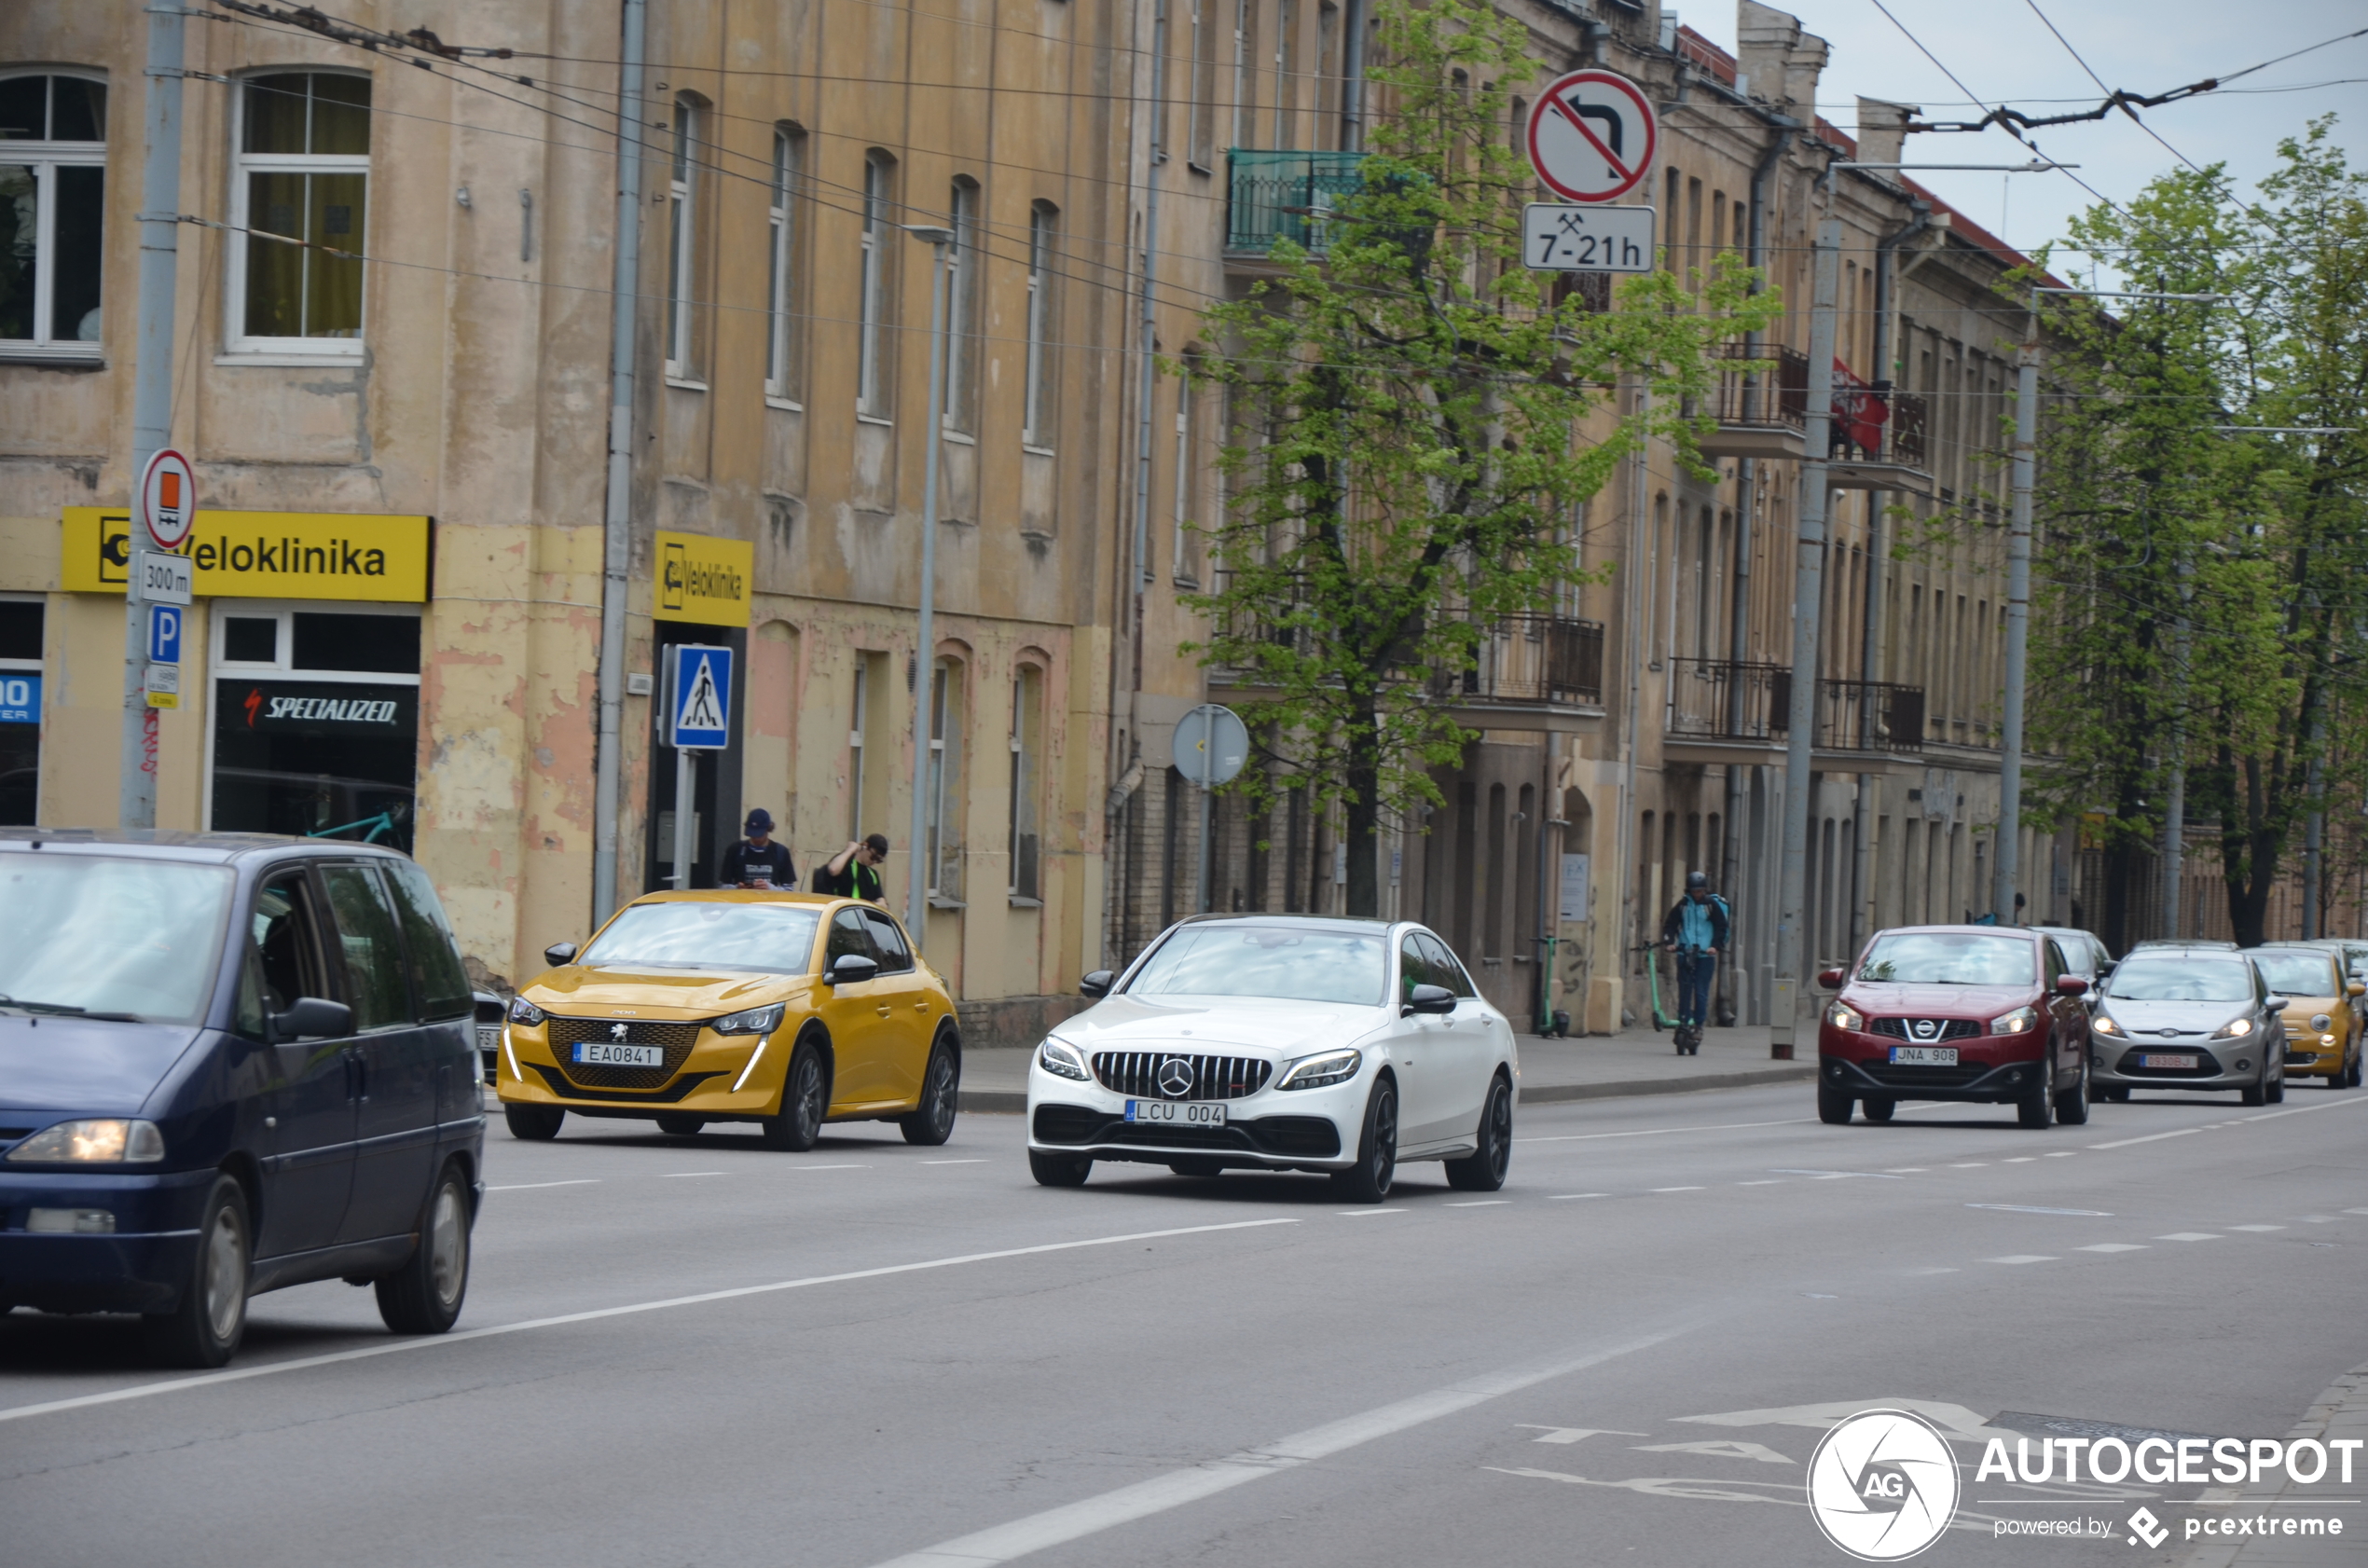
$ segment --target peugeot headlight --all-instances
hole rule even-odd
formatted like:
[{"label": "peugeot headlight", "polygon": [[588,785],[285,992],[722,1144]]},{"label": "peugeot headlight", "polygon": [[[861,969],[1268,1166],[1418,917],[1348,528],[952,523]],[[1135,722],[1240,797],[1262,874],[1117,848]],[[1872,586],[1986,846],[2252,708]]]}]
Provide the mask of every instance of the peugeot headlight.
[{"label": "peugeot headlight", "polygon": [[1353,1078],[1361,1067],[1361,1052],[1354,1049],[1342,1049],[1312,1055],[1287,1064],[1276,1087],[1282,1090],[1302,1090],[1333,1085]]},{"label": "peugeot headlight", "polygon": [[530,1026],[537,1025],[543,1023],[545,1017],[544,1011],[522,997],[513,998],[507,1012],[509,1022]]},{"label": "peugeot headlight", "polygon": [[1049,1036],[1039,1046],[1039,1063],[1051,1074],[1080,1081],[1091,1081],[1091,1075],[1082,1053],[1074,1045]]},{"label": "peugeot headlight", "polygon": [[1862,1032],[1865,1026],[1865,1020],[1862,1014],[1838,1000],[1829,1005],[1826,1016],[1827,1023],[1839,1029],[1852,1032]]},{"label": "peugeot headlight", "polygon": [[2100,1012],[2092,1019],[2092,1027],[2095,1032],[2102,1035],[2117,1037],[2123,1036],[2124,1032],[2111,1016]]},{"label": "peugeot headlight", "polygon": [[2214,1033],[2212,1038],[2224,1039],[2243,1038],[2252,1033],[2253,1022],[2250,1017],[2240,1016],[2231,1021]]},{"label": "peugeot headlight", "polygon": [[2038,1026],[2038,1013],[2034,1007],[2027,1005],[1993,1019],[1990,1025],[1990,1032],[1995,1035],[2013,1035],[2030,1032]]},{"label": "peugeot headlight", "polygon": [[776,1003],[768,1006],[749,1009],[716,1019],[707,1026],[713,1032],[720,1035],[743,1035],[768,1036],[780,1026],[786,1004]]},{"label": "peugeot headlight", "polygon": [[164,1159],[165,1148],[160,1130],[151,1121],[122,1119],[70,1121],[53,1125],[19,1144],[6,1158],[11,1162],[74,1163],[155,1163]]},{"label": "peugeot headlight", "polygon": [[2315,1032],[2324,1032],[2331,1029],[2333,1021],[2330,1014],[2322,1012],[2311,1016],[2308,1026]]}]

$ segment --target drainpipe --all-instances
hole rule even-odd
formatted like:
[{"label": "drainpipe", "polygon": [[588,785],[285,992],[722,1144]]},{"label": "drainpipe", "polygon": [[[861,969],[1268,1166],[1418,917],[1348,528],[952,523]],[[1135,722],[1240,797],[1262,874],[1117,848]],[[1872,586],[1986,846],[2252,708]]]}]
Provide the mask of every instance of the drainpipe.
[{"label": "drainpipe", "polygon": [[1362,151],[1362,97],[1366,9],[1363,0],[1348,0],[1343,8],[1343,59],[1341,139],[1342,151]]},{"label": "drainpipe", "polygon": [[641,147],[638,105],[642,95],[646,21],[646,0],[623,0],[616,231],[613,268],[612,389],[604,532],[604,560],[598,673],[599,727],[596,765],[595,848],[591,924],[596,928],[617,905],[622,769],[621,739],[626,604],[630,559],[636,306],[640,288]]},{"label": "drainpipe", "polygon": [[[1863,745],[1872,735],[1868,684],[1883,679],[1884,533],[1887,491],[1876,490],[1867,494],[1867,561],[1861,678],[1860,718]],[[1910,201],[1911,219],[1905,227],[1877,241],[1874,283],[1872,378],[1892,382],[1892,315],[1893,274],[1896,250],[1930,227],[1931,202],[1916,198]],[[1877,850],[1872,822],[1880,808],[1882,774],[1861,771],[1858,777],[1852,901],[1849,946],[1851,957],[1874,926],[1874,913],[1868,906],[1874,881],[1872,859]]]}]

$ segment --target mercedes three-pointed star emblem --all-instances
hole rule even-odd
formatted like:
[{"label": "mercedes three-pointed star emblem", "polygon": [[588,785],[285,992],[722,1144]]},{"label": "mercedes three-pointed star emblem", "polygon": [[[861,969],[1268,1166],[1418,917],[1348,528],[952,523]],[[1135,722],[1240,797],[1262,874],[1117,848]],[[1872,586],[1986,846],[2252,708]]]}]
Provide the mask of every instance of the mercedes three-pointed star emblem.
[{"label": "mercedes three-pointed star emblem", "polygon": [[1169,1057],[1161,1064],[1157,1073],[1157,1083],[1163,1095],[1170,1098],[1181,1098],[1190,1093],[1194,1084],[1193,1066],[1190,1059],[1182,1057]]}]

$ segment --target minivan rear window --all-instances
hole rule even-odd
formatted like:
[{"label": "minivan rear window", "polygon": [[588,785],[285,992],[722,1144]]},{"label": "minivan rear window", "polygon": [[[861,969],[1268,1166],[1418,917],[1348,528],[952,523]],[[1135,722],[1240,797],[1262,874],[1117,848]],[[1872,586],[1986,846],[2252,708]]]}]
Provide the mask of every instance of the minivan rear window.
[{"label": "minivan rear window", "polygon": [[1865,982],[1976,985],[2031,985],[2036,983],[2032,944],[2027,938],[1961,932],[1909,931],[1882,934],[1873,942],[1856,977]]},{"label": "minivan rear window", "polygon": [[201,1021],[213,990],[235,877],[227,867],[46,851],[0,852],[0,1006],[43,1012],[109,1014],[151,1022],[193,1025]]}]

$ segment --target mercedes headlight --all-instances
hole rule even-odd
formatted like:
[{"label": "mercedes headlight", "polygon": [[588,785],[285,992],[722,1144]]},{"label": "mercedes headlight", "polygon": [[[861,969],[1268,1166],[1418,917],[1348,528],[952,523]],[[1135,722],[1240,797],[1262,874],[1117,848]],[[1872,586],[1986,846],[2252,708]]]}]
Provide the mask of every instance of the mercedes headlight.
[{"label": "mercedes headlight", "polygon": [[1302,1090],[1333,1085],[1353,1078],[1361,1067],[1361,1052],[1353,1048],[1317,1053],[1287,1064],[1275,1087],[1282,1090]]},{"label": "mercedes headlight", "polygon": [[744,1010],[715,1020],[707,1026],[717,1035],[768,1036],[780,1026],[786,1004],[776,1003],[766,1006]]},{"label": "mercedes headlight", "polygon": [[1991,1020],[1989,1027],[1993,1035],[2013,1035],[2030,1032],[2037,1027],[2039,1019],[2036,1008],[2027,1005]]},{"label": "mercedes headlight", "polygon": [[1049,1036],[1039,1046],[1039,1060],[1043,1068],[1052,1074],[1079,1081],[1091,1081],[1091,1074],[1082,1052],[1071,1044]]},{"label": "mercedes headlight", "polygon": [[514,997],[507,1012],[509,1022],[530,1026],[541,1025],[545,1019],[544,1011],[522,997]]},{"label": "mercedes headlight", "polygon": [[1826,1016],[1826,1022],[1838,1028],[1852,1032],[1864,1031],[1865,1022],[1863,1015],[1844,1003],[1838,1000],[1829,1005]]},{"label": "mercedes headlight", "polygon": [[2094,1032],[2108,1036],[2121,1036],[2125,1033],[2109,1014],[2100,1013],[2091,1021]]},{"label": "mercedes headlight", "polygon": [[163,1160],[166,1148],[159,1129],[151,1121],[122,1119],[77,1120],[56,1124],[20,1143],[6,1158],[11,1162],[72,1163],[154,1163]]}]

